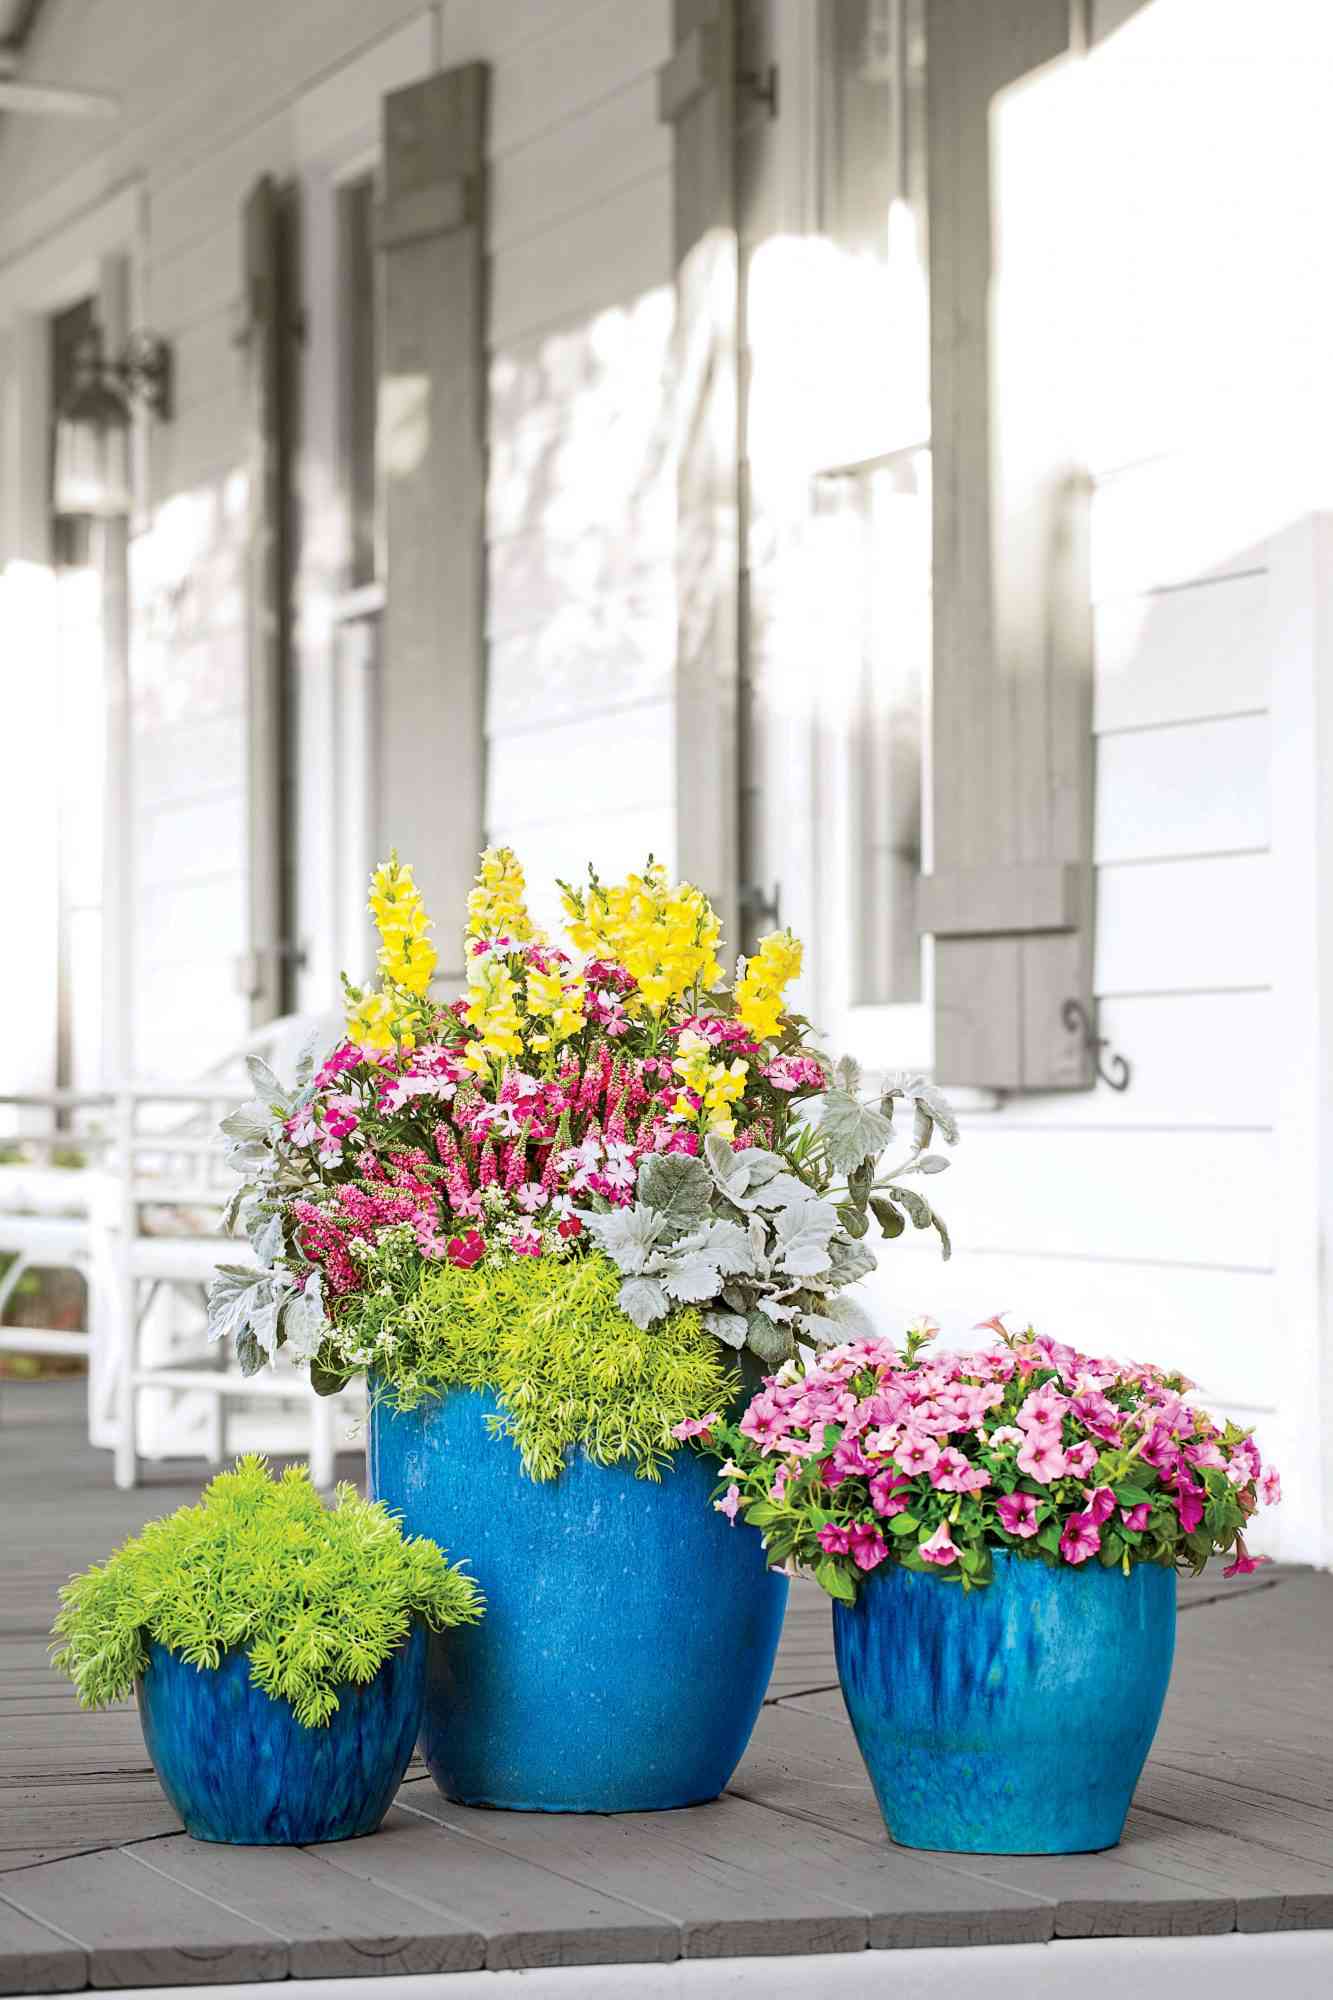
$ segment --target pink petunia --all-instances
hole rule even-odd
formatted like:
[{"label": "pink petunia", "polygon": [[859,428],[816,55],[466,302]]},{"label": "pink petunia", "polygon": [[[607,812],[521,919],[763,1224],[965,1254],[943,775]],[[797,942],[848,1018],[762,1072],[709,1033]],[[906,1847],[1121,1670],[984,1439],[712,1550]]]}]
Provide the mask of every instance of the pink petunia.
[{"label": "pink petunia", "polygon": [[1281,1497],[1281,1481],[1276,1467],[1270,1465],[1263,1470],[1259,1485],[1260,1497],[1265,1505],[1272,1506],[1279,1504]]},{"label": "pink petunia", "polygon": [[870,1523],[858,1523],[852,1527],[849,1538],[849,1551],[858,1568],[869,1572],[887,1557],[888,1546],[879,1530]]},{"label": "pink petunia", "polygon": [[828,1554],[847,1554],[850,1548],[850,1534],[847,1528],[834,1523],[828,1523],[819,1529],[816,1539],[820,1547]]},{"label": "pink petunia", "polygon": [[734,1527],[740,1504],[739,1487],[733,1483],[728,1488],[724,1496],[713,1503],[714,1509],[724,1515]]},{"label": "pink petunia", "polygon": [[958,1559],[959,1552],[952,1541],[949,1525],[946,1521],[940,1525],[932,1536],[918,1547],[918,1554],[925,1560],[942,1567]]},{"label": "pink petunia", "polygon": [[992,1447],[1007,1445],[1023,1446],[1026,1441],[1026,1433],[1012,1425],[1001,1425],[990,1433],[989,1441]]},{"label": "pink petunia", "polygon": [[1115,1510],[1115,1497],[1111,1488],[1104,1486],[1093,1489],[1086,1497],[1088,1502],[1087,1511],[1095,1523],[1099,1526],[1109,1519]]},{"label": "pink petunia", "polygon": [[1235,1547],[1235,1556],[1233,1562],[1224,1568],[1223,1575],[1227,1577],[1252,1573],[1272,1559],[1266,1556],[1254,1556],[1249,1553],[1241,1536],[1237,1536]]},{"label": "pink petunia", "polygon": [[1122,1507],[1120,1511],[1124,1523],[1132,1532],[1141,1532],[1147,1528],[1151,1513],[1151,1503],[1141,1502],[1129,1507]]},{"label": "pink petunia", "polygon": [[905,1511],[910,1503],[911,1481],[902,1474],[891,1468],[887,1467],[873,1474],[869,1482],[869,1493],[872,1506],[881,1517],[890,1518]]},{"label": "pink petunia", "polygon": [[929,1472],[940,1456],[940,1448],[934,1439],[919,1431],[910,1428],[899,1444],[895,1454],[898,1463],[904,1472],[914,1476],[922,1472]]},{"label": "pink petunia", "polygon": [[1066,1470],[1073,1475],[1081,1477],[1091,1472],[1096,1464],[1099,1454],[1096,1446],[1088,1440],[1081,1440],[1069,1448],[1066,1454]]},{"label": "pink petunia", "polygon": [[931,1483],[936,1489],[955,1492],[962,1492],[968,1489],[969,1462],[962,1453],[952,1446],[939,1452],[934,1465],[930,1470]]},{"label": "pink petunia", "polygon": [[1188,1535],[1200,1526],[1204,1512],[1204,1491],[1181,1474],[1177,1479],[1175,1504],[1183,1532]]},{"label": "pink petunia", "polygon": [[1060,1540],[1060,1553],[1069,1564],[1077,1566],[1099,1551],[1101,1544],[1100,1530],[1090,1513],[1080,1512],[1069,1516]]},{"label": "pink petunia", "polygon": [[671,1436],[681,1441],[696,1437],[707,1440],[712,1427],[721,1420],[718,1412],[714,1412],[697,1419],[686,1418],[671,1428]]},{"label": "pink petunia", "polygon": [[1064,1475],[1067,1463],[1058,1431],[1049,1429],[1030,1431],[1017,1458],[1019,1469],[1043,1485]]},{"label": "pink petunia", "polygon": [[997,1509],[1002,1527],[1008,1533],[1025,1539],[1033,1536],[1039,1531],[1036,1517],[1037,1503],[1035,1496],[1023,1493],[1001,1495],[997,1503]]}]

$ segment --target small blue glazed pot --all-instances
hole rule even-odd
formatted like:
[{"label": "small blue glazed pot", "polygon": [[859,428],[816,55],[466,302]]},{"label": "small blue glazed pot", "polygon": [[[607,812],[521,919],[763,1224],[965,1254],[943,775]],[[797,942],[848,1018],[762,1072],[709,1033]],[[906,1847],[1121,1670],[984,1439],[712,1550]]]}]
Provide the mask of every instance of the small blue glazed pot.
[{"label": "small blue glazed pot", "polygon": [[787,1581],[766,1568],[759,1536],[733,1527],[709,1505],[716,1476],[710,1464],[687,1448],[676,1453],[660,1483],[637,1478],[631,1462],[602,1467],[575,1451],[556,1480],[533,1482],[511,1440],[489,1435],[484,1420],[500,1408],[489,1391],[454,1390],[409,1412],[396,1412],[384,1396],[372,1401],[368,1450],[372,1492],[403,1516],[404,1530],[464,1553],[487,1601],[484,1620],[431,1641],[421,1748],[441,1792],[465,1803],[521,1810],[607,1813],[667,1809],[713,1799],[725,1787],[744,1751],[766,1691],[785,1610]]},{"label": "small blue glazed pot", "polygon": [[374,1832],[391,1804],[411,1756],[420,1725],[426,1662],[426,1630],[418,1621],[408,1639],[367,1684],[338,1687],[338,1707],[325,1727],[300,1725],[287,1701],[269,1697],[250,1680],[250,1658],[239,1649],[227,1652],[216,1669],[196,1668],[154,1642],[137,1693],[145,1742],[164,1792],[194,1839],[223,1843],[293,1845],[341,1840]]},{"label": "small blue glazed pot", "polygon": [[970,1591],[888,1563],[865,1579],[855,1607],[833,1603],[835,1653],[846,1706],[888,1830],[895,1841],[914,1848],[977,1853],[1052,1853],[1094,1851],[1116,1845],[1159,1719],[1171,1670],[1175,1637],[1175,1575],[1159,1565],[1137,1564],[1129,1574],[1093,1563],[1055,1568],[999,1551],[991,1584]]}]

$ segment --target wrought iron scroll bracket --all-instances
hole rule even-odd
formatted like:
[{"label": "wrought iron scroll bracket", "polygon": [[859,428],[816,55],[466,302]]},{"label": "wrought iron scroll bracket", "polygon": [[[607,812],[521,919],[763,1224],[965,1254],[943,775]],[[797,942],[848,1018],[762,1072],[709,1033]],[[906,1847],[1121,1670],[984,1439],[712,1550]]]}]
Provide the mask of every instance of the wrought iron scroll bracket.
[{"label": "wrought iron scroll bracket", "polygon": [[1065,1029],[1080,1036],[1083,1048],[1093,1056],[1096,1076],[1110,1089],[1121,1093],[1129,1087],[1132,1071],[1129,1061],[1116,1051],[1104,1056],[1109,1047],[1108,1039],[1097,1034],[1087,1009],[1078,1000],[1071,998],[1064,1003],[1061,1017]]}]

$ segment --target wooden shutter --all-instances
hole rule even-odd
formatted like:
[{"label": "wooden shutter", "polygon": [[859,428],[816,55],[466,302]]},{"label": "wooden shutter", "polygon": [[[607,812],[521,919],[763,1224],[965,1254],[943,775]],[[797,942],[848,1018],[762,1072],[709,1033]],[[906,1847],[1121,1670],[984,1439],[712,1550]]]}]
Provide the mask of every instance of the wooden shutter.
[{"label": "wooden shutter", "polygon": [[[486,68],[474,63],[426,78],[385,98],[382,197],[376,235],[382,270],[383,326],[378,424],[385,544],[380,769],[381,848],[394,844],[413,863],[434,907],[463,908],[482,844],[484,767],[485,193]],[[445,962],[455,933],[446,925],[439,936]],[[441,975],[459,974],[462,964],[441,962]]]},{"label": "wooden shutter", "polygon": [[1070,464],[1033,448],[1044,426],[1026,423],[994,368],[989,327],[992,275],[989,111],[996,92],[1069,48],[1070,0],[929,0],[926,12],[932,424],[934,465],[933,874],[921,884],[920,921],[935,938],[935,1070],[941,1081],[1033,1090],[1085,1087],[1093,1080],[1084,1036],[1061,1019],[1070,999],[1092,1013],[1091,654],[1084,483]]},{"label": "wooden shutter", "polygon": [[242,234],[249,516],[248,521],[246,631],[249,705],[248,948],[241,975],[255,1026],[288,1012],[292,973],[288,753],[291,638],[290,533],[292,370],[297,320],[289,277],[288,226],[283,199],[272,176],[257,180],[242,208]]},{"label": "wooden shutter", "polygon": [[677,862],[680,874],[707,890],[722,918],[726,937],[738,937],[739,837],[738,699],[739,445],[737,345],[739,269],[735,206],[734,74],[736,22],[733,0],[673,0],[673,57],[659,72],[659,116],[674,128],[673,235],[677,309],[674,375],[678,442],[676,744]]}]

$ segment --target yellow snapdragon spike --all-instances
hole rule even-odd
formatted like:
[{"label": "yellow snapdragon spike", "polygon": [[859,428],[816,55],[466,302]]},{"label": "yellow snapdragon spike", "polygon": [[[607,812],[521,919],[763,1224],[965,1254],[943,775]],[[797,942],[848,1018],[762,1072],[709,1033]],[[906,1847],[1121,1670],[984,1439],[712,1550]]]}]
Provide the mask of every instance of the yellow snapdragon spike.
[{"label": "yellow snapdragon spike", "polygon": [[392,1030],[395,1013],[391,1000],[384,993],[372,992],[347,1011],[346,1028],[348,1040],[359,1047],[387,1051],[395,1045]]},{"label": "yellow snapdragon spike", "polygon": [[516,1004],[518,984],[509,974],[505,959],[494,955],[485,955],[472,961],[472,973],[467,992],[468,1004],[465,1019],[476,1030],[483,1050],[490,1056],[518,1056],[522,1051],[521,1021]]},{"label": "yellow snapdragon spike", "polygon": [[783,1009],[784,988],[801,972],[802,944],[788,930],[770,934],[761,940],[756,954],[745,963],[744,970],[735,987],[736,1015],[757,1042],[769,1039],[778,1033]]},{"label": "yellow snapdragon spike", "polygon": [[532,923],[526,907],[524,872],[511,848],[503,846],[485,850],[482,854],[475,886],[469,895],[467,935],[477,937],[509,936],[517,943],[540,942],[542,935]]},{"label": "yellow snapdragon spike", "polygon": [[670,886],[662,863],[650,863],[643,873],[631,875],[622,885],[606,886],[592,879],[586,891],[562,888],[569,935],[579,949],[622,965],[634,978],[645,1006],[658,1015],[697,984],[708,989],[722,976],[715,949],[720,937],[720,923],[701,891],[687,883]]}]

